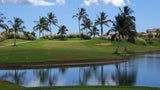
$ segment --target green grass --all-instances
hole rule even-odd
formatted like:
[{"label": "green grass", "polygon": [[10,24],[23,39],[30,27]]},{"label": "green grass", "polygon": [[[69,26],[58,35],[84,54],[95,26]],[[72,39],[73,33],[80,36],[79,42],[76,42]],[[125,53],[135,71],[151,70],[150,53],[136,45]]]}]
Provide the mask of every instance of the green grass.
[{"label": "green grass", "polygon": [[24,87],[19,86],[10,82],[2,80],[0,80],[0,88],[1,90],[4,89],[21,89],[19,88],[23,89]]},{"label": "green grass", "polygon": [[[81,40],[77,38],[75,39],[69,39],[61,40],[57,39],[55,40],[46,40],[42,39],[29,42],[17,45],[16,47],[12,46],[4,47],[0,47],[0,63],[27,63],[52,62],[71,61],[84,61],[103,60],[109,60],[122,59],[126,56],[122,55],[121,56],[122,53],[133,52],[147,52],[160,50],[160,42],[158,41],[152,41],[155,43],[144,45],[142,45],[140,40],[138,44],[127,43],[127,47],[128,51],[126,52],[124,50],[124,42],[121,42],[119,51],[121,54],[112,54],[114,53],[117,46],[117,42],[111,42],[107,40],[94,39],[90,40]],[[101,46],[95,44],[99,43],[107,43],[105,42],[113,43],[112,45],[106,46]],[[0,46],[1,45],[6,42],[13,42],[13,40],[6,40],[8,41],[0,42]]]},{"label": "green grass", "polygon": [[[10,40],[6,40],[2,42],[0,42],[0,46],[10,45],[14,43],[14,40],[12,39],[8,39]],[[16,41],[17,43],[26,41],[27,40],[23,40],[17,39]]]}]

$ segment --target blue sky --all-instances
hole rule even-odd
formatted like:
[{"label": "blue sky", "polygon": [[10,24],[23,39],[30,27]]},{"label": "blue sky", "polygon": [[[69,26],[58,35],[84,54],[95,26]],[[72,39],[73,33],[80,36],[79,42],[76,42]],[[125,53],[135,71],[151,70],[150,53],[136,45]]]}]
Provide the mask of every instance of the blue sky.
[{"label": "blue sky", "polygon": [[[82,7],[86,9],[90,19],[93,21],[96,19],[96,15],[99,15],[99,12],[106,12],[107,15],[109,15],[108,19],[114,20],[114,18],[119,12],[118,7],[122,7],[125,5],[127,5],[132,8],[135,12],[133,15],[135,16],[137,21],[136,20],[137,31],[140,32],[145,32],[146,29],[156,28],[160,28],[160,0],[0,0],[0,12],[4,14],[7,18],[7,20],[13,20],[13,17],[18,17],[22,19],[25,23],[24,24],[27,28],[24,30],[32,32],[33,31],[32,27],[36,25],[36,24],[32,22],[35,21],[39,19],[39,16],[45,16],[50,12],[54,12],[57,17],[58,21],[58,25],[66,25],[69,30],[69,32],[78,32],[78,22],[76,18],[72,20],[72,16],[77,13],[77,9]],[[54,34],[59,29],[52,25],[52,30]],[[106,33],[110,28],[111,27],[105,27],[104,32]]]}]

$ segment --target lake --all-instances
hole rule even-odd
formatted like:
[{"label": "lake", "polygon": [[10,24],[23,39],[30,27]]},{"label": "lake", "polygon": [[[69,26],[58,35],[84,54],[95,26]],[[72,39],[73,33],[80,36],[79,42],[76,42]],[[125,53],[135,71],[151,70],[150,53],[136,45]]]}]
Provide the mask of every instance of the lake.
[{"label": "lake", "polygon": [[117,64],[99,65],[88,66],[80,67],[74,67],[46,68],[37,69],[11,70],[0,70],[0,79],[7,80],[22,86],[27,87],[38,87],[57,86],[93,86],[97,85],[99,86],[103,85],[110,86],[119,86],[123,85],[132,86],[137,86],[156,87],[160,87],[160,54],[147,54],[145,55],[133,56],[128,62],[118,63]]}]

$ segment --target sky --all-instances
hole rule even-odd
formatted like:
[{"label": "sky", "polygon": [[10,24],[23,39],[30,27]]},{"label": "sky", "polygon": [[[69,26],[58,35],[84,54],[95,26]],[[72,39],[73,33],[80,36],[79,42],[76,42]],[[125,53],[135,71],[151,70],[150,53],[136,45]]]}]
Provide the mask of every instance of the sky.
[{"label": "sky", "polygon": [[[71,17],[76,14],[78,12],[78,8],[85,8],[88,14],[90,19],[94,22],[100,12],[104,12],[108,15],[108,19],[115,20],[115,16],[120,12],[118,8],[118,7],[122,8],[127,5],[128,6],[133,10],[134,10],[134,14],[133,14],[136,18],[136,28],[138,32],[145,32],[147,28],[148,29],[156,28],[160,28],[160,0],[0,0],[0,13],[3,13],[6,18],[7,18],[5,21],[8,25],[7,20],[13,20],[13,17],[17,17],[22,19],[26,28],[25,30],[31,32],[33,31],[33,27],[37,24],[32,21],[38,21],[40,16],[41,17],[46,16],[49,12],[53,12],[56,16],[58,20],[58,24],[59,26],[64,25],[69,29],[69,32],[78,32],[78,22],[76,18],[71,19],[73,18]],[[58,28],[56,26],[52,26],[52,32],[54,33],[58,32]],[[104,31],[105,33],[113,26],[110,23],[110,27],[108,27],[104,26]],[[0,29],[0,33],[4,30]]]}]

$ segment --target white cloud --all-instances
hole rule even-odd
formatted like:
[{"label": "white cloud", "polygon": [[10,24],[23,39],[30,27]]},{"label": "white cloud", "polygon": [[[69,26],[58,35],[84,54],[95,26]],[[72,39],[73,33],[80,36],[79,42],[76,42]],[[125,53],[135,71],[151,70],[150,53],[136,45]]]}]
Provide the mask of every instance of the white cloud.
[{"label": "white cloud", "polygon": [[[118,7],[125,6],[126,4],[125,5],[125,0],[84,0],[84,4],[81,5],[85,5],[89,6],[93,4],[103,3],[106,4],[111,4]],[[130,3],[130,0],[127,0],[128,3]]]},{"label": "white cloud", "polygon": [[56,3],[60,5],[64,5],[65,4],[65,0],[56,0]]},{"label": "white cloud", "polygon": [[81,5],[85,5],[90,6],[91,4],[95,4],[98,5],[98,1],[100,0],[84,0],[84,4]]},{"label": "white cloud", "polygon": [[0,0],[0,4],[20,4],[34,6],[49,6],[54,5],[56,4],[52,2],[48,2],[44,0]]}]

